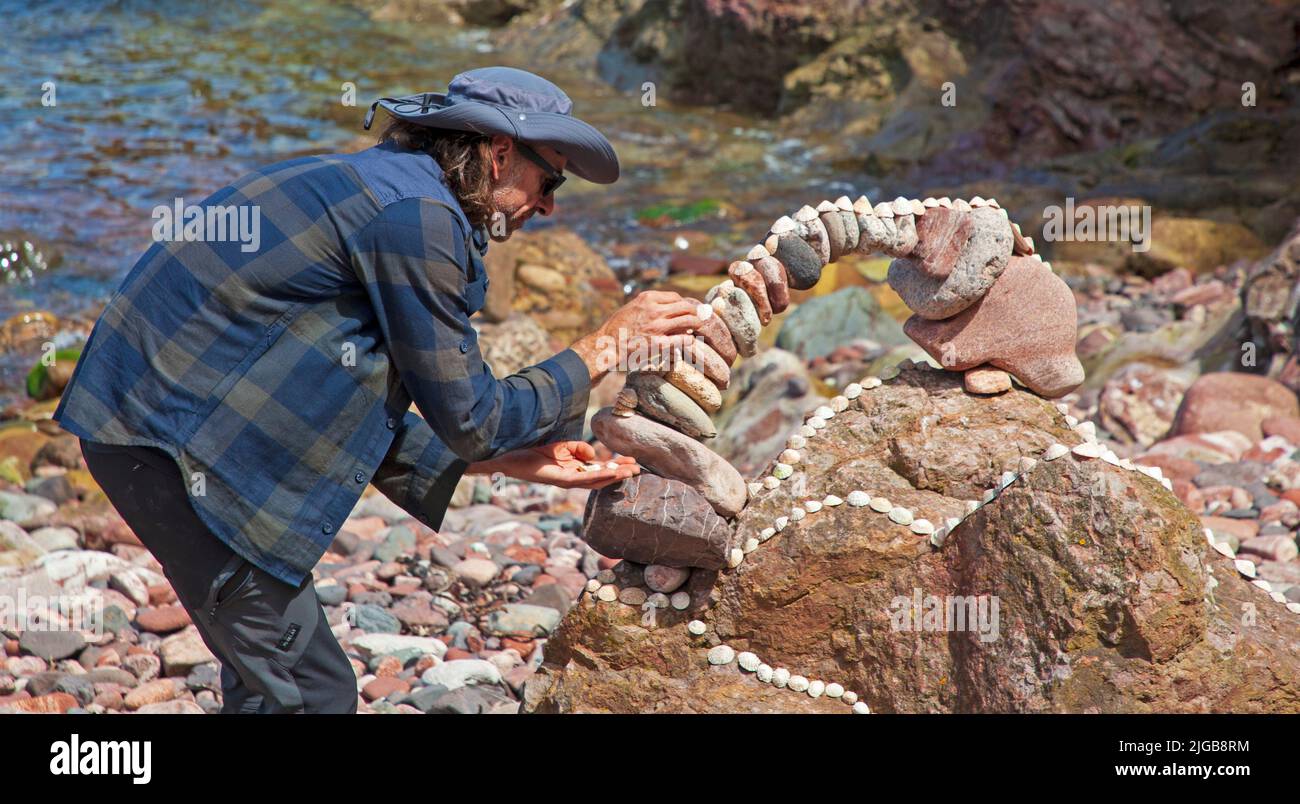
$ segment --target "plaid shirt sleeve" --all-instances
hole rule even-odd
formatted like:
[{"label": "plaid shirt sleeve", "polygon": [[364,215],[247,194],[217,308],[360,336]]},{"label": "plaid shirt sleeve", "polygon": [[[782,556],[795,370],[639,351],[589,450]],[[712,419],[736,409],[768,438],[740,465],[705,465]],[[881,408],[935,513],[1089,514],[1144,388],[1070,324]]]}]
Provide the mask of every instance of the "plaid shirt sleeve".
[{"label": "plaid shirt sleeve", "polygon": [[374,308],[394,367],[431,432],[408,422],[409,444],[394,444],[388,457],[401,463],[420,453],[416,462],[434,465],[447,460],[446,447],[463,462],[483,461],[512,450],[549,441],[579,438],[591,388],[587,365],[570,349],[503,379],[496,379],[481,357],[475,331],[470,324],[469,284],[482,278],[469,276],[466,235],[447,207],[428,198],[410,198],[390,204],[358,234],[352,251],[354,268]]}]

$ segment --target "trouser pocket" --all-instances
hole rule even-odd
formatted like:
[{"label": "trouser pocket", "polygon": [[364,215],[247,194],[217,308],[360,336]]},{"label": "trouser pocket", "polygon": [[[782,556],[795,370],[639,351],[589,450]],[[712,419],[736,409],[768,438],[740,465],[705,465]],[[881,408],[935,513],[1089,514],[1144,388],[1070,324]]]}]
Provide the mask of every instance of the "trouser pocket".
[{"label": "trouser pocket", "polygon": [[232,666],[246,686],[288,711],[300,711],[304,703],[293,670],[303,656],[317,626],[320,609],[310,578],[297,588],[283,582],[236,555],[227,563],[213,580],[203,614],[214,638],[220,642]]}]

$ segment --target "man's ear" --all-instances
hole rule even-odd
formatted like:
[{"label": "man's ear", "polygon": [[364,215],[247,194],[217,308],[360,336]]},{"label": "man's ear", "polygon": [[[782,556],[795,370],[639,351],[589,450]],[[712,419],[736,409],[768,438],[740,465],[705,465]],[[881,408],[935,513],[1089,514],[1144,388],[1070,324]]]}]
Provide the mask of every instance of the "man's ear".
[{"label": "man's ear", "polygon": [[513,141],[507,136],[498,134],[493,136],[491,143],[492,169],[492,179],[498,182],[505,173],[505,169],[513,149]]}]

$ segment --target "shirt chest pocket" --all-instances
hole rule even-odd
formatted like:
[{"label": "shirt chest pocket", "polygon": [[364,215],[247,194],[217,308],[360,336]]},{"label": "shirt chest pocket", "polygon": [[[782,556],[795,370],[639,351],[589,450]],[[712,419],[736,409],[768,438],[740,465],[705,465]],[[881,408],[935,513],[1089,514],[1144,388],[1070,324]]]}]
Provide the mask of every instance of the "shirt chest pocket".
[{"label": "shirt chest pocket", "polygon": [[465,299],[468,309],[468,313],[472,315],[482,309],[485,303],[487,289],[488,285],[487,274],[481,255],[474,246],[470,245],[467,249],[468,255],[468,279],[465,289]]}]

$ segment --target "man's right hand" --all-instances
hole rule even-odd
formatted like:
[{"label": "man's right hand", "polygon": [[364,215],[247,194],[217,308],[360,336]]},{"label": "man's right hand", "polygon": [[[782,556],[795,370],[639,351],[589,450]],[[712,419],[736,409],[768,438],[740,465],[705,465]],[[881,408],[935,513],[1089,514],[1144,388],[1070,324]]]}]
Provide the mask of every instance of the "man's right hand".
[{"label": "man's right hand", "polygon": [[649,361],[670,356],[674,351],[690,348],[694,341],[693,332],[703,323],[697,313],[700,303],[672,291],[643,291],[616,311],[597,331],[577,341],[572,347],[588,366],[593,385],[607,372],[613,370],[623,371],[644,367]]}]

